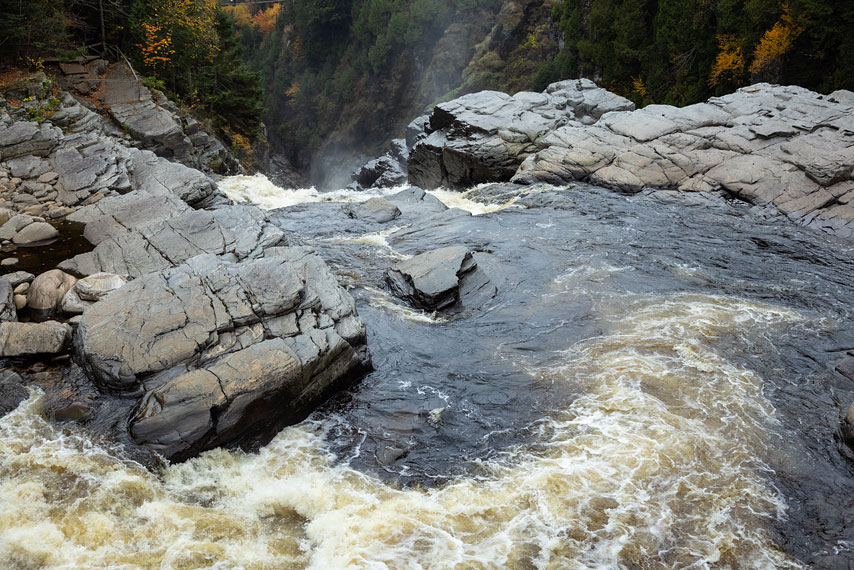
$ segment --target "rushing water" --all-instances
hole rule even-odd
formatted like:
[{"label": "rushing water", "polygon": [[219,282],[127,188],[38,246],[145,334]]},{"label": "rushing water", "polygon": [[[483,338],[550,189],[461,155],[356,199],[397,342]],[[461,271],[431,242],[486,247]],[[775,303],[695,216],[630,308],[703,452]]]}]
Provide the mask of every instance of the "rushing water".
[{"label": "rushing water", "polygon": [[[437,191],[433,195],[463,210],[419,215],[416,207],[386,226],[349,219],[340,203],[371,197],[347,192],[283,191],[256,177],[227,179],[229,195],[277,209],[272,216],[293,241],[314,245],[352,291],[368,330],[376,371],[301,424],[287,429],[256,454],[216,450],[155,475],[122,458],[121,451],[45,421],[39,414],[39,394],[0,421],[0,555],[8,568],[434,568],[835,568],[854,563],[854,529],[846,529],[848,499],[854,491],[854,474],[832,438],[843,406],[854,397],[854,389],[831,370],[836,358],[854,346],[852,246],[712,196],[653,194],[626,197],[593,188],[534,188],[527,197],[477,201],[481,188],[464,195]],[[451,314],[428,314],[410,308],[387,292],[382,274],[392,263],[429,249],[459,243],[486,253],[479,262],[498,290],[497,296]]]}]

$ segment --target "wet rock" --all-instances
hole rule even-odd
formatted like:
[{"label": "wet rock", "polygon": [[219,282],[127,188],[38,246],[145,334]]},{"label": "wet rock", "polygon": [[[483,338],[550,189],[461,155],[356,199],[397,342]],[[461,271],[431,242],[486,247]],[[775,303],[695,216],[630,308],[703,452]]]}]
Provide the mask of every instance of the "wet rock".
[{"label": "wet rock", "polygon": [[387,201],[395,205],[404,214],[418,217],[425,216],[442,212],[448,209],[446,205],[437,198],[418,187],[410,187],[386,198]]},{"label": "wet rock", "polygon": [[269,178],[273,183],[280,187],[288,189],[293,188],[306,188],[311,185],[308,179],[296,169],[290,161],[283,155],[277,154],[273,154],[266,168]]},{"label": "wet rock", "polygon": [[24,401],[29,398],[29,392],[25,387],[23,379],[16,373],[9,370],[0,372],[0,417],[3,417],[15,409]]},{"label": "wet rock", "polygon": [[89,417],[92,412],[91,408],[87,402],[73,402],[65,406],[55,410],[53,415],[55,421],[63,422],[68,421],[81,421]]},{"label": "wet rock", "polygon": [[0,261],[0,266],[6,267],[10,266],[15,265],[20,261],[18,258],[14,257],[9,257]]},{"label": "wet rock", "polygon": [[27,303],[29,308],[48,315],[60,308],[63,297],[73,287],[77,280],[72,276],[60,270],[56,269],[41,274],[34,279],[28,292]]},{"label": "wet rock", "polygon": [[350,217],[362,220],[380,223],[386,223],[395,219],[401,215],[401,210],[396,206],[384,198],[375,197],[358,204],[345,206],[345,209]]},{"label": "wet rock", "polygon": [[58,236],[59,232],[52,225],[45,222],[36,222],[26,226],[15,235],[11,240],[17,245],[27,245],[47,241]]},{"label": "wet rock", "polygon": [[408,178],[405,168],[398,159],[393,157],[390,153],[370,161],[356,170],[353,176],[354,180],[363,188],[387,188],[396,186],[407,182]]},{"label": "wet rock", "polygon": [[854,351],[850,352],[837,363],[835,368],[837,372],[841,374],[853,382],[854,382]]},{"label": "wet rock", "polygon": [[13,288],[8,280],[0,277],[0,322],[12,322],[17,321],[17,311],[14,298],[15,294]]},{"label": "wet rock", "polygon": [[397,264],[386,273],[386,278],[393,292],[397,295],[407,300],[417,307],[432,311],[446,308],[459,300],[459,287],[461,276],[477,267],[472,257],[472,253],[468,248],[459,246],[444,248],[421,254]]},{"label": "wet rock", "polygon": [[849,407],[840,427],[840,431],[843,443],[848,449],[848,456],[854,458],[854,402]]},{"label": "wet rock", "polygon": [[30,323],[8,322],[0,323],[0,356],[7,357],[32,356],[42,354],[56,354],[64,351],[68,345],[71,337],[71,327],[66,324],[51,321],[41,323]]},{"label": "wet rock", "polygon": [[473,93],[436,106],[420,139],[411,149],[408,164],[409,182],[425,188],[444,186],[462,188],[485,182],[508,181],[527,157],[541,148],[543,139],[558,128],[567,125],[581,126],[593,123],[607,112],[635,109],[631,102],[598,87],[590,80],[574,80],[551,84],[544,93],[521,92],[513,96],[493,91]]}]

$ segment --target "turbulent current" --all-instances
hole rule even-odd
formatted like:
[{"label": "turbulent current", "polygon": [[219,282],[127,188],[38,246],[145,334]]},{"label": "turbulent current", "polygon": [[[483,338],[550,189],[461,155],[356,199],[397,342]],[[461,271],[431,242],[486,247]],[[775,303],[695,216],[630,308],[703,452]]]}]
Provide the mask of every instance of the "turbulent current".
[{"label": "turbulent current", "polygon": [[[854,564],[854,530],[846,527],[854,470],[840,454],[833,432],[854,391],[833,369],[835,361],[854,346],[854,246],[798,227],[765,212],[715,196],[651,192],[629,197],[590,187],[539,187],[517,197],[479,187],[465,194],[439,191],[432,194],[455,210],[421,212],[418,205],[402,208],[403,216],[385,225],[350,219],[342,205],[397,191],[362,194],[280,190],[261,177],[233,177],[220,185],[233,200],[250,200],[266,208],[292,242],[314,246],[353,294],[367,328],[376,371],[300,424],[286,429],[257,453],[217,450],[154,474],[123,458],[121,450],[43,420],[38,392],[0,422],[0,555],[4,568],[325,569],[838,568]],[[487,254],[484,268],[499,292],[481,305],[440,315],[418,312],[390,294],[381,276],[391,265],[412,255],[446,245],[464,245]]]}]

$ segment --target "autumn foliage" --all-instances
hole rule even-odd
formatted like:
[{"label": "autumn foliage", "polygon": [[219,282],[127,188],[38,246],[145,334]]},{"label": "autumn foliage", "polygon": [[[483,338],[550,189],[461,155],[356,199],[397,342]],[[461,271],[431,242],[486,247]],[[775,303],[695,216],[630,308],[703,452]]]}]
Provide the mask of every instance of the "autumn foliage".
[{"label": "autumn foliage", "polygon": [[779,68],[783,57],[789,52],[798,36],[803,32],[803,28],[795,22],[791,15],[788,3],[782,5],[783,13],[780,19],[771,29],[766,31],[754,51],[754,57],[750,67],[750,72],[754,77],[764,74],[771,74],[770,80],[778,80],[779,70],[774,68]]},{"label": "autumn foliage", "polygon": [[709,78],[709,84],[714,87],[730,85],[736,85],[744,78],[745,62],[742,50],[739,44],[737,37],[733,34],[724,34],[718,36],[719,52],[717,56]]},{"label": "autumn foliage", "polygon": [[278,17],[282,9],[282,4],[274,4],[268,8],[260,11],[254,16],[253,21],[254,24],[263,35],[268,35],[273,31]]}]

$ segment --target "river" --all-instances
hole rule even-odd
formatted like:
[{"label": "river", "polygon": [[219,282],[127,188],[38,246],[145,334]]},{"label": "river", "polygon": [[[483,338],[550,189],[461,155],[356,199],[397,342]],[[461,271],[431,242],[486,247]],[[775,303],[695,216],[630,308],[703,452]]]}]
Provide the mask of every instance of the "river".
[{"label": "river", "polygon": [[[231,197],[259,203],[294,243],[315,246],[353,295],[367,327],[375,371],[300,424],[286,429],[257,453],[217,450],[154,474],[123,458],[121,449],[43,420],[37,393],[0,422],[0,558],[7,568],[319,569],[846,568],[854,564],[854,528],[849,527],[854,467],[840,455],[834,433],[854,387],[832,368],[845,351],[854,349],[854,244],[801,228],[763,210],[712,195],[648,192],[629,197],[593,187],[536,187],[520,198],[480,187],[467,194],[433,193],[456,210],[405,208],[400,218],[384,225],[349,219],[342,204],[393,191],[364,194],[281,190],[261,177],[234,177],[221,183]],[[461,244],[484,253],[480,263],[498,292],[447,314],[427,314],[410,308],[387,292],[382,273],[395,262],[428,249]]]}]

